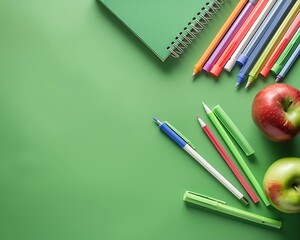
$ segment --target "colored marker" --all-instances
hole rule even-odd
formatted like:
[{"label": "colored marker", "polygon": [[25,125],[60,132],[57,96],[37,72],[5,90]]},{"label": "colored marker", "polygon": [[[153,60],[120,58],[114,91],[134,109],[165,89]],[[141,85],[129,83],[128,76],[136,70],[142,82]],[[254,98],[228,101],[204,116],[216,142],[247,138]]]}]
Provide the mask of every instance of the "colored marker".
[{"label": "colored marker", "polygon": [[226,144],[240,165],[246,175],[261,198],[267,207],[271,204],[270,203],[264,192],[259,184],[243,158],[224,129],[213,112],[208,108],[208,106],[203,103],[204,108],[207,114],[207,115],[216,128]]},{"label": "colored marker", "polygon": [[249,58],[243,66],[239,72],[238,77],[238,79],[236,83],[236,87],[240,85],[248,76],[248,75],[263,51],[265,47],[276,31],[281,23],[284,19],[294,3],[294,1],[290,0],[284,0],[280,5],[279,9],[274,13],[275,17],[272,22],[268,27],[264,34],[260,40],[255,47],[253,51],[250,55]]},{"label": "colored marker", "polygon": [[243,204],[248,205],[248,201],[238,189],[237,189],[225,178],[214,168],[201,156],[195,151],[193,146],[191,146],[190,141],[185,137],[176,129],[169,123],[167,122],[162,122],[155,118],[153,118],[156,123],[163,132],[167,135],[178,145],[183,149],[199,163],[203,167],[212,175],[225,187],[236,197],[240,200]]},{"label": "colored marker", "polygon": [[227,205],[227,203],[223,201],[207,196],[193,192],[189,191],[186,191],[183,197],[183,200],[190,203],[200,206],[204,208],[212,210],[214,212],[220,212],[225,216],[233,216],[239,219],[243,219],[247,221],[253,222],[261,225],[275,228],[280,229],[282,225],[282,222],[277,220],[266,217],[256,214]]},{"label": "colored marker", "polygon": [[248,1],[249,0],[241,0],[237,5],[228,18],[221,28],[216,36],[208,47],[204,53],[195,65],[194,68],[193,72],[192,77],[195,77],[197,73],[201,71],[203,66],[214,50],[218,45],[221,40],[237,17],[240,13]]},{"label": "colored marker", "polygon": [[246,47],[258,29],[276,2],[278,0],[269,0],[267,4],[248,32],[232,55],[224,67],[225,70],[229,72],[231,71],[235,64],[239,56]]},{"label": "colored marker", "polygon": [[207,125],[198,117],[197,118],[197,119],[202,129],[207,136],[213,144],[217,150],[229,167],[241,184],[247,192],[248,194],[251,198],[254,203],[256,203],[260,200],[258,198],[253,191],[244,178],[241,174],[237,167],[236,167],[231,159],[225,150],[215,136]]},{"label": "colored marker", "polygon": [[[256,32],[246,47],[240,55],[237,60],[237,61],[241,66],[245,65],[249,57],[256,47],[259,42],[266,34],[267,29],[271,26],[274,21],[274,20],[283,7],[287,2],[286,0],[278,0],[275,4]],[[288,1],[291,2],[292,0]]]},{"label": "colored marker", "polygon": [[275,81],[278,82],[282,81],[282,80],[286,75],[292,66],[298,58],[300,54],[300,44],[298,44],[298,46],[288,60],[280,72],[277,76]]},{"label": "colored marker", "polygon": [[210,72],[211,69],[221,55],[224,51],[226,47],[240,28],[249,15],[253,9],[257,1],[258,0],[249,0],[248,2],[231,27],[230,28],[221,41],[208,60],[205,64],[203,68],[206,72]]},{"label": "colored marker", "polygon": [[298,29],[300,25],[300,11],[292,23],[289,27],[285,34],[275,49],[272,53],[268,60],[265,64],[263,68],[260,73],[262,75],[265,77],[267,76],[270,71],[272,67],[275,63],[279,57],[280,55],[291,40],[294,35]]},{"label": "colored marker", "polygon": [[251,13],[232,40],[226,48],[212,68],[210,72],[214,75],[218,77],[222,70],[222,69],[233,53],[237,48],[254,23],[260,15],[263,10],[268,2],[268,0],[260,0],[256,5]]},{"label": "colored marker", "polygon": [[300,1],[298,0],[294,5],[287,15],[282,23],[269,43],[257,61],[254,65],[252,69],[249,73],[248,81],[246,87],[246,88],[249,87],[258,76],[260,71],[264,65],[268,58],[272,53],[274,50],[276,46],[287,30],[298,14],[300,9]]},{"label": "colored marker", "polygon": [[278,75],[284,65],[288,60],[291,55],[297,47],[300,42],[300,30],[299,28],[297,32],[294,36],[282,53],[274,65],[271,70],[274,74]]}]

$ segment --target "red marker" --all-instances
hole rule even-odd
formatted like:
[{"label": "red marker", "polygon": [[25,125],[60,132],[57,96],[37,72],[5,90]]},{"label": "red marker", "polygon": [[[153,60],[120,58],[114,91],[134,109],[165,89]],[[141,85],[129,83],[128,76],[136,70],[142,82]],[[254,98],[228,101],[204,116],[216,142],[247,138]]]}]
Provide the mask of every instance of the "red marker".
[{"label": "red marker", "polygon": [[277,60],[288,44],[291,40],[295,33],[296,33],[300,26],[300,11],[292,23],[283,37],[268,60],[261,71],[260,74],[266,77]]},{"label": "red marker", "polygon": [[201,127],[210,140],[223,158],[230,168],[236,177],[247,192],[255,204],[256,203],[259,201],[259,200],[249,185],[245,180],[226,152],[212,132],[204,122],[198,117],[197,118],[198,122],[200,123]]},{"label": "red marker", "polygon": [[256,5],[254,9],[253,9],[248,17],[237,33],[227,47],[218,60],[214,65],[210,71],[213,75],[218,76],[221,72],[223,68],[232,55],[239,45],[240,43],[248,32],[267,4],[269,0],[260,0]]}]

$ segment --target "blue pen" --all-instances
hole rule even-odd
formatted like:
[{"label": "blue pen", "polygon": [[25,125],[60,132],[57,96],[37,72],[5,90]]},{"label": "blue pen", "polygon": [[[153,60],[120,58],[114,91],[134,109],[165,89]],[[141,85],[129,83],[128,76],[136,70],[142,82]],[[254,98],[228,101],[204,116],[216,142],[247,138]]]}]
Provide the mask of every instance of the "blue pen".
[{"label": "blue pen", "polygon": [[238,190],[225,178],[214,168],[202,157],[195,151],[193,146],[189,140],[185,137],[176,129],[169,123],[167,122],[162,122],[155,118],[153,118],[156,123],[163,132],[165,133],[176,143],[188,153],[220,182],[221,183],[244,204],[246,205],[250,202],[243,196],[243,194]]},{"label": "blue pen", "polygon": [[240,85],[248,76],[248,75],[258,59],[271,38],[280,25],[280,24],[286,16],[289,11],[292,7],[295,2],[294,0],[284,0],[280,5],[279,9],[274,13],[275,17],[272,22],[267,29],[263,36],[259,41],[250,55],[247,61],[243,66],[239,72],[238,77],[238,79],[236,83],[236,87]]},{"label": "blue pen", "polygon": [[278,74],[276,78],[276,82],[280,82],[286,75],[292,66],[298,58],[300,54],[300,45],[299,43],[297,47],[290,57],[283,67],[279,74]]},{"label": "blue pen", "polygon": [[286,0],[280,0],[275,3],[275,4],[257,30],[254,35],[241,54],[238,58],[237,61],[241,66],[245,65],[249,57],[255,48],[258,43],[264,35],[270,25],[271,25],[275,18],[278,13],[282,7],[285,1]]}]

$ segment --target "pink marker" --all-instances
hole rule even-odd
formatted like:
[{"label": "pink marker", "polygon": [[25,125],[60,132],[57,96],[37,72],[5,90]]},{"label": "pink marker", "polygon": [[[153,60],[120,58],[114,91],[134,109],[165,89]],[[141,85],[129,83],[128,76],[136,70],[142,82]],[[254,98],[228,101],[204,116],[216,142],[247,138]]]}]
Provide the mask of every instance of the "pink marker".
[{"label": "pink marker", "polygon": [[210,72],[211,69],[216,62],[219,58],[235,35],[247,18],[253,9],[257,1],[258,0],[249,0],[249,1],[241,12],[240,14],[235,21],[226,34],[221,41],[208,60],[205,64],[203,68],[206,72]]},{"label": "pink marker", "polygon": [[227,62],[231,57],[250,29],[256,20],[260,15],[265,7],[269,1],[270,0],[260,0],[255,7],[237,33],[233,38],[232,40],[220,57],[209,72],[218,77]]},{"label": "pink marker", "polygon": [[277,60],[286,47],[293,37],[295,33],[296,33],[300,26],[300,11],[292,23],[283,37],[268,60],[261,71],[260,74],[266,77]]}]

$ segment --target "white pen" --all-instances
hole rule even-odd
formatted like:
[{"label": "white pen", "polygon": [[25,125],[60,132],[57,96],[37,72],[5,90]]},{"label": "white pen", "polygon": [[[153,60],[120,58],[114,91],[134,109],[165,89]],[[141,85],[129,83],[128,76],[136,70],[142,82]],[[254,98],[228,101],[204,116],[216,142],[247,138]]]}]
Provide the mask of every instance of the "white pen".
[{"label": "white pen", "polygon": [[224,67],[225,70],[229,72],[230,72],[235,64],[237,59],[249,42],[261,24],[272,8],[276,2],[278,0],[270,0],[265,7],[258,18],[256,20],[252,26],[249,30],[249,31],[241,42],[238,47],[234,52],[231,57],[228,61]]},{"label": "white pen", "polygon": [[176,129],[173,126],[167,122],[161,122],[157,119],[153,117],[154,120],[162,131],[164,132],[175,142],[188,153],[220,182],[221,183],[244,204],[247,205],[249,202],[238,189],[237,189],[224,177],[214,168],[202,157],[195,151],[190,141],[185,137]]}]

